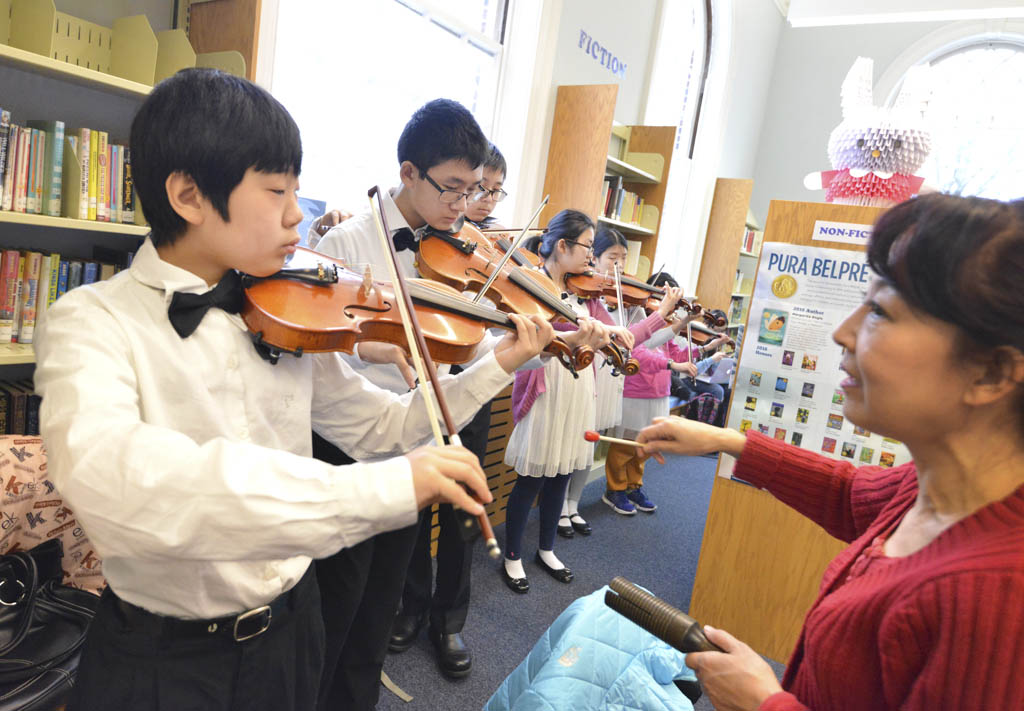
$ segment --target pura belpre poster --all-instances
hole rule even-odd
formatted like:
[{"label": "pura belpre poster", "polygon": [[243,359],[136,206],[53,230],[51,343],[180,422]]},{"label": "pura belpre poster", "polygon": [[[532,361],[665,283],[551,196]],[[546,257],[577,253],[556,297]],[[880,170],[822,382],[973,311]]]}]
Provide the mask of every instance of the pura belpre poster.
[{"label": "pura belpre poster", "polygon": [[[846,376],[840,369],[842,351],[830,334],[860,304],[872,276],[864,252],[770,242],[763,245],[727,422],[729,427],[742,431],[753,429],[808,450],[857,465],[893,466],[910,460],[909,453],[901,443],[854,425],[843,416],[844,392],[837,386]],[[719,475],[731,478],[735,460],[723,454]]]}]

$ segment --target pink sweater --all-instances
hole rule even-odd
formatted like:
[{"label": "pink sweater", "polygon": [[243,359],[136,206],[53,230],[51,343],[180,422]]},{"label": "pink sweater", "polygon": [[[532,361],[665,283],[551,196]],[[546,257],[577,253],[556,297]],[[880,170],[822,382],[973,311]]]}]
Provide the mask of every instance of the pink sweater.
[{"label": "pink sweater", "polygon": [[892,469],[868,466],[857,468],[748,431],[746,446],[735,470],[736,476],[770,491],[773,495],[851,545],[829,564],[785,673],[783,691],[765,700],[759,711],[907,711],[1024,709],[1024,487],[956,523],[923,549],[910,556],[889,559],[879,552],[876,537],[888,537],[916,499],[918,487],[914,462]]},{"label": "pink sweater", "polygon": [[[520,371],[516,373],[513,389],[512,400],[513,422],[517,423],[527,414],[539,395],[546,391],[544,368],[537,368],[529,371]],[[653,333],[666,325],[665,320],[656,312],[644,320],[627,328],[634,336],[636,345],[646,341]],[[591,317],[607,325],[616,325],[611,316],[600,299],[590,299],[585,302]],[[572,330],[577,327],[573,324],[562,322],[554,324],[556,330]]]},{"label": "pink sweater", "polygon": [[687,352],[672,340],[654,350],[641,346],[634,349],[631,354],[640,364],[639,373],[625,378],[623,396],[628,398],[651,399],[666,397],[670,394],[671,384],[671,371],[667,368],[669,362],[686,362],[690,359]]}]

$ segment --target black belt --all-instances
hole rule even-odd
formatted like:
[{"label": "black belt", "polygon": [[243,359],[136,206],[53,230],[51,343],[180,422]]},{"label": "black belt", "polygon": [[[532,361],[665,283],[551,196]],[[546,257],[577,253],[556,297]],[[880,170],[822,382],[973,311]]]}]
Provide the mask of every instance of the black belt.
[{"label": "black belt", "polygon": [[166,638],[207,637],[218,635],[225,636],[237,642],[248,640],[259,636],[268,630],[275,619],[280,620],[302,597],[304,589],[315,582],[311,573],[313,565],[296,585],[265,605],[224,617],[205,619],[183,619],[155,614],[121,599],[110,590],[117,610],[130,627],[142,629]]}]

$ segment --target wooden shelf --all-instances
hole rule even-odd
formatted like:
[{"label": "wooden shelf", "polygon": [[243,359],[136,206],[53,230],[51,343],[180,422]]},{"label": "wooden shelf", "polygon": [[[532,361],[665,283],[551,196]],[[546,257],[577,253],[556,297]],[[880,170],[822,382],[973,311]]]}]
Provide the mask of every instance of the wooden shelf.
[{"label": "wooden shelf", "polygon": [[622,176],[625,182],[643,183],[652,184],[658,184],[662,181],[655,176],[614,157],[609,155],[607,158],[607,171],[616,175]]},{"label": "wooden shelf", "polygon": [[29,225],[41,227],[72,229],[100,232],[119,233],[133,236],[142,237],[149,233],[151,227],[132,224],[116,223],[68,218],[8,211],[0,211],[0,222]]},{"label": "wooden shelf", "polygon": [[750,293],[738,292],[733,292],[730,297],[748,297],[752,295]]},{"label": "wooden shelf", "polygon": [[760,254],[747,252],[741,250],[739,253],[740,257],[758,258]]},{"label": "wooden shelf", "polygon": [[644,236],[654,235],[655,231],[636,224],[623,222],[602,216],[597,218],[599,222],[607,224],[621,231]]},{"label": "wooden shelf", "polygon": [[34,363],[35,359],[33,347],[31,344],[24,344],[11,343],[7,344],[0,344],[0,366],[5,365],[10,365]]},{"label": "wooden shelf", "polygon": [[0,43],[0,66],[7,66],[32,72],[90,88],[100,89],[108,92],[141,99],[147,96],[152,90],[151,86],[128,80],[109,74],[81,67]]}]

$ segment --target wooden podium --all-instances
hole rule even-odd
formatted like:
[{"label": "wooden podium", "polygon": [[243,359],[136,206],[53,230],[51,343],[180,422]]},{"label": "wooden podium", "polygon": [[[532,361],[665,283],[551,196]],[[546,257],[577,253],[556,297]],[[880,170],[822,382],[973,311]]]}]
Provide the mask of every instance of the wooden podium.
[{"label": "wooden podium", "polygon": [[[762,490],[716,476],[711,497],[689,614],[703,623],[726,630],[763,655],[782,662],[787,661],[798,638],[806,612],[815,599],[825,567],[846,545],[828,535],[825,531]],[[884,210],[871,207],[780,201],[771,201],[765,228],[765,241],[862,251],[861,246],[827,241],[811,241],[816,220],[871,225]]]}]

